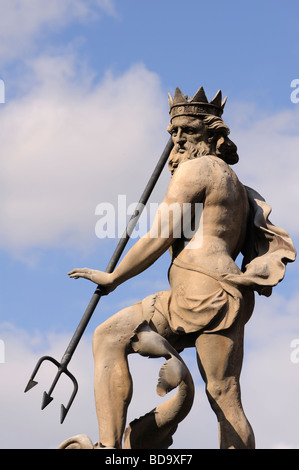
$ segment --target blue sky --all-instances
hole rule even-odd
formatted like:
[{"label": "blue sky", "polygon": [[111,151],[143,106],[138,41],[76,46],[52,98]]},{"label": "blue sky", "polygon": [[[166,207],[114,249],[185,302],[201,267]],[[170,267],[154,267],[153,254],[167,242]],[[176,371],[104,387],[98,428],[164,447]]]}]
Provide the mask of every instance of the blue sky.
[{"label": "blue sky", "polygon": [[[44,383],[24,396],[23,389],[39,356],[48,353],[60,359],[96,287],[88,282],[69,280],[66,273],[72,268],[86,266],[105,269],[118,240],[100,240],[95,236],[96,206],[103,201],[115,204],[118,194],[126,195],[128,204],[137,201],[167,141],[168,106],[167,93],[173,93],[177,85],[190,96],[202,85],[211,100],[220,88],[228,99],[223,120],[231,127],[231,138],[239,147],[240,162],[234,168],[241,180],[261,193],[273,208],[271,221],[289,231],[296,245],[299,238],[299,223],[296,217],[298,195],[298,133],[299,105],[291,101],[291,81],[299,77],[298,1],[209,2],[168,0],[145,2],[134,0],[32,0],[29,6],[25,0],[2,0],[0,20],[0,78],[4,81],[6,102],[0,105],[0,203],[2,218],[0,230],[1,291],[0,302],[0,337],[5,343],[5,363],[0,365],[6,387],[0,391],[3,412],[9,421],[1,432],[0,447],[52,448],[69,435],[85,432],[98,440],[92,398],[92,378],[91,335],[96,325],[120,309],[151,293],[167,288],[167,271],[169,259],[167,254],[146,272],[101,300],[70,367],[78,371],[79,395],[63,427],[59,423],[59,400],[41,412],[40,404]],[[298,267],[296,263],[288,266],[286,277],[269,299],[257,298],[255,314],[248,325],[243,375],[245,408],[255,430],[258,447],[299,447],[295,424],[299,366],[290,361],[290,342],[299,336],[297,313]],[[192,352],[186,352],[198,389],[198,398],[190,415],[179,429],[174,447],[217,448],[217,424],[207,404]],[[140,399],[138,390],[131,417],[150,410],[147,404],[158,400],[153,388],[153,397]],[[158,203],[163,196],[170,178],[165,170],[150,200]],[[17,426],[27,431],[17,443],[14,436]],[[142,377],[144,366],[136,357],[136,375]],[[9,412],[17,402],[19,420]],[[31,427],[25,426],[30,412]],[[149,370],[155,367],[148,361]]]}]

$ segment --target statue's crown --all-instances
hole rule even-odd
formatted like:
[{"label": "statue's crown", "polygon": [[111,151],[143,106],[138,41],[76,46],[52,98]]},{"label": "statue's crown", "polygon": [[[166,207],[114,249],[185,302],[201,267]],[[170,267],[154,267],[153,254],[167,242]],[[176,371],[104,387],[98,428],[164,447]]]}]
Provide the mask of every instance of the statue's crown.
[{"label": "statue's crown", "polygon": [[188,99],[188,96],[183,94],[177,86],[173,99],[170,94],[168,94],[169,102],[169,111],[172,121],[173,117],[187,115],[193,116],[212,115],[219,117],[221,117],[226,103],[227,97],[222,101],[222,94],[221,90],[218,91],[213,99],[209,102],[204,91],[203,87],[200,87],[194,96]]}]

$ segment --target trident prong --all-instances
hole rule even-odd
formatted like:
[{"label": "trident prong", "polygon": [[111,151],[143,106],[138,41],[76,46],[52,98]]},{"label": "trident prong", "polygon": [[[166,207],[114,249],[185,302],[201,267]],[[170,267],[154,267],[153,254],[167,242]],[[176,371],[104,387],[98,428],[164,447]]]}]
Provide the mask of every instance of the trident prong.
[{"label": "trident prong", "polygon": [[72,381],[74,386],[72,394],[66,407],[62,404],[61,406],[60,423],[62,424],[66,416],[75,397],[78,390],[78,384],[76,378],[71,374],[67,368],[67,358],[68,357],[64,356],[60,363],[51,356],[43,356],[38,361],[25,389],[25,393],[30,390],[39,383],[34,379],[42,363],[46,361],[50,361],[57,366],[58,370],[54,379],[50,387],[48,392],[44,392],[42,402],[41,409],[43,410],[53,400],[52,393],[60,377],[63,373],[67,375]]},{"label": "trident prong", "polygon": [[[70,377],[74,385],[74,389],[67,406],[61,405],[61,423],[63,422],[68,411],[74,399],[78,389],[78,385],[74,376],[67,370],[67,366],[74,353],[77,346],[102,295],[106,294],[98,285],[73,336],[60,363],[48,355],[39,359],[26,387],[25,393],[39,383],[34,380],[35,376],[43,361],[47,360],[53,363],[58,367],[58,371],[50,388],[48,393],[44,392],[42,403],[42,410],[53,400],[51,394],[61,374],[64,373]],[[136,209],[129,221],[125,231],[120,239],[107,267],[106,272],[112,273],[117,264],[135,227],[161,173],[167,161],[174,144],[170,138],[151,176],[142,194]]]}]

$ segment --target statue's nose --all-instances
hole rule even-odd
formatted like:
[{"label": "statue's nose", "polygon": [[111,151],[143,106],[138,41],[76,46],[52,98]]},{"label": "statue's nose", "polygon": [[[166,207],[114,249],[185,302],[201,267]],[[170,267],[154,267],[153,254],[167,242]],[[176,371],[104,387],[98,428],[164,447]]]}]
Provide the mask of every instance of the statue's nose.
[{"label": "statue's nose", "polygon": [[175,144],[181,144],[186,142],[186,138],[183,132],[181,131],[183,130],[179,128],[177,133],[175,137]]}]

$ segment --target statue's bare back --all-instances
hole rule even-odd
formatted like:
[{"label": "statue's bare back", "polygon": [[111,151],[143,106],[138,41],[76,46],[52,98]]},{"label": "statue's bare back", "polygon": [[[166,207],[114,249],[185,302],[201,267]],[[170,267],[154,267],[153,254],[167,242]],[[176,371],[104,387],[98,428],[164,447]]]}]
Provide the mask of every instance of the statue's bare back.
[{"label": "statue's bare back", "polygon": [[[185,179],[184,185],[194,185],[194,191],[195,195],[194,202],[202,204],[202,226],[200,236],[200,246],[194,249],[193,239],[191,239],[191,246],[182,238],[177,240],[172,246],[174,258],[178,256],[184,262],[200,266],[215,272],[239,273],[240,271],[235,261],[242,248],[245,239],[249,209],[247,193],[234,172],[227,164],[218,158],[209,155],[197,159],[184,162],[185,169],[184,176],[188,172],[192,177]],[[176,184],[176,192],[180,184]],[[201,189],[198,195],[198,187]],[[199,234],[195,233],[194,238]]]}]

